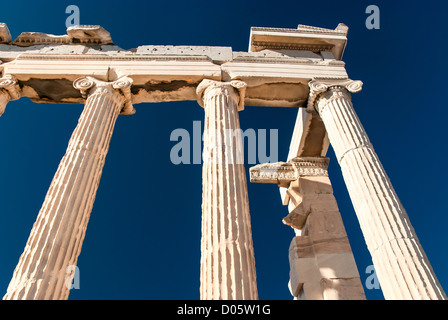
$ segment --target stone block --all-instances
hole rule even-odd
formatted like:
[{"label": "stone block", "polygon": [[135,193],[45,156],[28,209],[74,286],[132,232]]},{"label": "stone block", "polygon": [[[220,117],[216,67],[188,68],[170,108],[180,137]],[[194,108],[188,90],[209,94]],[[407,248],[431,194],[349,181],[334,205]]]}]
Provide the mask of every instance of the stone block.
[{"label": "stone block", "polygon": [[339,211],[337,203],[335,197],[331,194],[318,194],[320,195],[307,196],[307,201],[313,200],[312,204],[311,205],[313,211],[327,212],[332,211]]},{"label": "stone block", "polygon": [[337,235],[346,233],[339,211],[332,210],[324,211],[326,212],[316,210],[312,206],[312,213],[308,216],[309,224],[308,222],[310,232],[313,234],[322,233],[333,234]]},{"label": "stone block", "polygon": [[348,278],[359,277],[359,275],[353,255],[350,253],[328,253],[326,254],[317,254],[316,259],[317,265],[320,271],[322,278]]},{"label": "stone block", "polygon": [[364,292],[363,287],[359,278],[352,278],[350,279],[322,279],[321,284],[322,292],[324,300],[366,300]]},{"label": "stone block", "polygon": [[320,176],[312,176],[308,177],[300,177],[298,186],[301,193],[304,194],[333,194],[333,190],[330,181],[328,177]]},{"label": "stone block", "polygon": [[310,209],[305,206],[303,202],[298,204],[296,207],[291,201],[289,206],[290,213],[284,218],[283,219],[283,223],[292,227],[299,230],[303,229],[304,226],[306,222],[307,218],[311,211]]},{"label": "stone block", "polygon": [[324,300],[324,296],[323,295],[321,286],[320,281],[314,281],[312,282],[307,282],[303,284],[303,289],[302,287],[303,292],[302,297],[303,300]]},{"label": "stone block", "polygon": [[346,234],[339,234],[339,235],[324,233],[312,234],[312,242],[315,254],[319,254],[336,253],[336,254],[343,253],[351,253],[351,248]]},{"label": "stone block", "polygon": [[[314,257],[314,253],[313,244],[309,236],[297,236],[299,237],[294,237],[291,243],[290,247],[290,256],[292,253],[295,257],[300,258],[309,258]],[[295,252],[291,252],[292,250]]]},{"label": "stone block", "polygon": [[292,283],[303,283],[316,281],[320,281],[321,277],[321,274],[316,264],[316,261],[314,257],[310,258],[293,258],[292,261],[290,259],[290,278]]}]

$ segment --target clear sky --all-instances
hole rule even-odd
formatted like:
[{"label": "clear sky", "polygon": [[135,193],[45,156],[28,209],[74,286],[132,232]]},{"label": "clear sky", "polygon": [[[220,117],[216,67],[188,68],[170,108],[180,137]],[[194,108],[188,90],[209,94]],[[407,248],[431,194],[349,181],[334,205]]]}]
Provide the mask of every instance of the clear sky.
[{"label": "clear sky", "polygon": [[[448,171],[440,162],[448,156],[445,130],[448,106],[445,98],[447,65],[446,17],[447,1],[264,1],[231,0],[225,1],[95,1],[8,1],[2,4],[0,22],[7,23],[13,38],[26,31],[65,34],[66,7],[71,4],[79,6],[81,24],[101,25],[110,32],[115,43],[126,50],[141,45],[189,45],[230,46],[235,51],[247,51],[251,26],[289,28],[302,24],[334,29],[340,21],[350,27],[348,44],[343,58],[350,78],[364,81],[364,90],[352,96],[354,106],[407,212],[442,287],[448,289],[446,227],[448,220],[446,204]],[[170,160],[170,150],[177,143],[170,141],[170,133],[179,127],[193,133],[193,121],[203,121],[204,113],[195,101],[136,105],[137,113],[132,116],[120,116],[116,125],[78,265],[80,272],[80,288],[70,292],[70,299],[199,299],[199,282],[202,185],[200,164],[174,165]],[[0,296],[4,294],[50,184],[82,109],[81,105],[34,104],[26,98],[9,104],[0,122]],[[294,234],[292,229],[281,222],[288,209],[282,206],[277,186],[249,183],[248,187],[259,294],[260,299],[292,299],[287,287],[289,276],[288,247]],[[330,177],[363,283],[369,275],[365,271],[372,263],[333,151],[330,146]],[[240,113],[241,129],[278,129],[279,162],[286,160],[297,109],[248,107]],[[376,4],[381,10],[379,30],[368,30],[364,24],[368,16],[364,11],[369,4]],[[368,299],[382,299],[381,290],[365,289]]]}]

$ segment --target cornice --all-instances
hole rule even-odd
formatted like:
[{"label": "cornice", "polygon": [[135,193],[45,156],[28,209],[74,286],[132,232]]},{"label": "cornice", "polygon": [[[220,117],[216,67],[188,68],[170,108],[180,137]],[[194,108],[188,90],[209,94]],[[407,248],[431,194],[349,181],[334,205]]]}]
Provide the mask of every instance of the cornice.
[{"label": "cornice", "polygon": [[251,45],[255,48],[259,48],[273,50],[298,50],[311,51],[317,53],[323,51],[333,51],[334,45],[327,45],[321,44],[323,45],[315,44],[306,44],[284,43],[280,42],[260,41],[253,41]]},{"label": "cornice", "polygon": [[235,57],[231,62],[236,63],[253,63],[276,64],[282,64],[305,65],[321,65],[328,66],[326,65],[339,66],[345,66],[345,63],[343,61],[335,60],[323,60],[306,58],[298,57],[272,57],[266,56],[268,57],[259,56],[254,54],[253,56],[249,55]]},{"label": "cornice", "polygon": [[249,52],[255,52],[260,51],[265,49],[278,50],[310,51],[315,53],[322,52],[331,52],[337,60],[341,60],[344,52],[347,41],[347,35],[348,29],[344,24],[339,24],[335,30],[299,25],[298,29],[280,28],[274,28],[252,27],[249,42]]},{"label": "cornice", "polygon": [[[295,33],[308,33],[313,34],[317,33],[320,34],[335,35],[339,35],[343,36],[347,35],[347,31],[346,30],[335,28],[337,29],[330,29],[310,26],[304,25],[299,25],[297,29],[287,28],[260,27],[252,27],[251,30],[256,31],[280,32],[290,33],[294,34]],[[340,24],[338,27],[342,26],[344,24]]]},{"label": "cornice", "polygon": [[290,182],[296,180],[300,177],[307,176],[328,176],[328,172],[327,170],[329,162],[329,158],[319,157],[296,157],[287,162],[283,162],[262,164],[250,168],[250,181],[257,183],[274,183],[280,186],[288,186]]},{"label": "cornice", "polygon": [[150,55],[122,54],[113,55],[111,54],[81,54],[83,55],[75,54],[49,54],[27,53],[23,53],[15,59],[18,60],[63,60],[86,61],[86,60],[93,61],[202,61],[211,62],[212,60],[207,56],[190,56],[168,55]]},{"label": "cornice", "polygon": [[81,25],[77,26],[69,27],[66,35],[57,35],[35,32],[22,32],[11,44],[23,47],[29,47],[29,46],[53,44],[60,45],[80,44],[87,45],[109,45],[113,44],[110,33],[100,26],[88,25]]}]

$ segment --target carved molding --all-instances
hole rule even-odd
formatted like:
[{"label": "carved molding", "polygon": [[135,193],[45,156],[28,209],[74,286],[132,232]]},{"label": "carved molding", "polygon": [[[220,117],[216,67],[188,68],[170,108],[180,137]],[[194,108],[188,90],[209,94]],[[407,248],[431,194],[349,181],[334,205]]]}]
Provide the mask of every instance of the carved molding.
[{"label": "carved molding", "polygon": [[308,110],[312,111],[316,110],[316,106],[319,99],[322,93],[326,92],[330,89],[346,89],[340,92],[347,94],[349,98],[349,92],[354,93],[361,91],[363,85],[362,81],[357,80],[345,79],[314,79],[308,83],[310,90],[308,102]]},{"label": "carved molding", "polygon": [[329,162],[329,158],[309,157],[296,157],[290,160],[290,161],[297,172],[297,176],[328,176],[328,172],[327,170]]},{"label": "carved molding", "polygon": [[97,25],[75,25],[77,26],[72,26],[67,29],[67,34],[72,44],[93,44],[108,45],[113,44],[110,33],[102,27]]},{"label": "carved molding", "polygon": [[133,83],[133,79],[129,77],[125,76],[118,79],[112,82],[108,82],[102,81],[90,76],[87,76],[76,79],[73,83],[74,88],[80,91],[83,98],[86,99],[90,96],[96,94],[108,94],[112,96],[117,92],[124,98],[124,105],[122,110],[120,114],[125,115],[130,115],[135,113],[135,109],[132,103],[131,87]]},{"label": "carved molding", "polygon": [[348,28],[344,24],[340,23],[336,29],[330,29],[324,28],[305,25],[299,24],[297,29],[285,28],[262,27],[252,27],[252,30],[257,31],[268,31],[272,32],[273,31],[289,33],[310,33],[314,34],[317,33],[331,35],[347,35]]},{"label": "carved molding", "polygon": [[296,179],[297,179],[296,172],[293,165],[288,162],[280,162],[276,163],[270,163],[257,165],[250,168],[250,182],[257,183],[273,183],[281,185],[286,184]]},{"label": "carved molding", "polygon": [[87,61],[156,61],[204,61],[209,62],[213,60],[207,56],[191,56],[169,55],[139,55],[131,54],[113,55],[118,53],[117,52],[109,53],[104,53],[92,54],[84,54],[80,55],[76,54],[52,54],[30,53],[24,53],[17,57],[16,60],[64,60]]},{"label": "carved molding", "polygon": [[[220,94],[224,94],[229,96],[235,99],[235,101],[238,105],[238,111],[244,110],[244,101],[247,85],[245,82],[238,80],[233,80],[229,82],[224,82],[207,79],[203,79],[196,89],[197,96],[197,100],[200,106],[204,108],[204,96],[210,96]],[[235,89],[237,92],[236,94]]]},{"label": "carved molding", "polygon": [[306,196],[301,193],[299,186],[299,180],[301,177],[320,176],[328,177],[328,170],[329,158],[323,157],[296,157],[287,162],[261,164],[250,168],[250,181],[257,183],[276,183],[280,187],[287,188],[286,192],[288,200],[284,204],[288,204],[289,214],[283,219],[283,223],[292,227],[301,231],[304,226],[308,216],[311,212],[310,202],[306,200]]},{"label": "carved molding", "polygon": [[12,44],[23,47],[27,47],[37,45],[44,45],[48,44],[57,45],[72,45],[70,44],[79,45],[79,44],[86,45],[112,45],[113,43],[109,32],[100,26],[90,25],[81,25],[77,26],[69,27],[66,35],[55,35],[38,32],[22,32],[12,43]]},{"label": "carved molding", "polygon": [[297,180],[300,176],[328,176],[328,172],[327,170],[329,162],[329,158],[309,157],[296,157],[285,163],[285,162],[261,164],[250,168],[250,181],[256,183],[275,183],[282,187],[288,187],[291,181]]},{"label": "carved molding", "polygon": [[273,50],[298,50],[311,51],[315,53],[318,53],[322,51],[331,51],[334,47],[333,45],[329,45],[307,44],[291,44],[279,42],[257,41],[252,42],[252,47]]},{"label": "carved molding", "polygon": [[59,45],[70,44],[70,40],[68,35],[52,35],[39,32],[22,32],[14,41],[10,42],[14,45],[22,47],[26,47],[38,45],[48,45],[46,44]]},{"label": "carved molding", "polygon": [[251,27],[249,51],[254,52],[266,49],[273,50],[282,50],[284,49],[298,51],[310,51],[315,53],[324,52],[331,52],[337,60],[341,60],[347,41],[347,34],[348,28],[340,24],[335,30],[299,25],[298,29],[270,28]]}]

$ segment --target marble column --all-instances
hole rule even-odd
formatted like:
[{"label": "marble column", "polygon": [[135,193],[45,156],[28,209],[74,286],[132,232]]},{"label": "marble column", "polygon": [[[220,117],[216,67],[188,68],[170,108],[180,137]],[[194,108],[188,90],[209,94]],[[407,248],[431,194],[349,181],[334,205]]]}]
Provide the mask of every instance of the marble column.
[{"label": "marble column", "polygon": [[252,238],[246,177],[244,166],[241,134],[238,111],[243,109],[246,84],[241,81],[221,82],[209,80],[203,80],[197,88],[198,102],[205,110],[203,165],[203,185],[201,259],[201,274],[200,297],[204,300],[233,300],[237,299],[248,300],[258,299],[254,253]]},{"label": "marble column", "polygon": [[437,279],[413,228],[409,218],[396,193],[352,105],[350,92],[359,92],[362,87],[362,82],[349,80],[316,80],[309,83],[310,89],[309,108],[318,112],[324,123],[329,139],[341,168],[344,179],[375,267],[376,273],[386,299],[447,299],[445,294]]},{"label": "marble column", "polygon": [[78,123],[71,137],[66,152],[59,165],[22,255],[16,268],[4,299],[23,300],[59,300],[68,299],[73,271],[80,253],[90,215],[92,209],[116,120],[118,116],[125,106],[129,106],[124,97],[129,95],[132,79],[125,77],[113,82],[102,82],[91,77],[79,78],[74,83],[74,87],[80,90],[87,99]]},{"label": "marble column", "polygon": [[6,106],[10,100],[15,100],[19,98],[20,98],[20,92],[17,81],[16,80],[12,75],[6,75],[2,77],[4,78],[0,78],[0,116],[4,113]]}]

